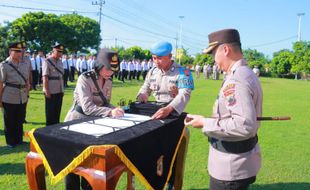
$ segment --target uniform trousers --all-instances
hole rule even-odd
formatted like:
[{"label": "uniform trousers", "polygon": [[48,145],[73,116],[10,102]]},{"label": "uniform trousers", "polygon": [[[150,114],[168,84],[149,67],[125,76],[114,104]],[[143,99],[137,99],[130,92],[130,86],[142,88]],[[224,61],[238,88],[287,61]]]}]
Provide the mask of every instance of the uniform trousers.
[{"label": "uniform trousers", "polygon": [[247,190],[250,185],[251,184],[255,182],[256,178],[256,176],[255,176],[248,178],[239,180],[231,181],[225,181],[216,179],[210,176],[210,190]]},{"label": "uniform trousers", "polygon": [[38,84],[39,80],[39,71],[37,70],[33,70],[32,73],[32,89],[36,90],[36,85]]},{"label": "uniform trousers", "polygon": [[71,66],[70,65],[70,70],[69,79],[72,83],[74,81],[75,69],[75,67]]},{"label": "uniform trousers", "polygon": [[23,140],[23,124],[25,116],[26,108],[26,103],[22,104],[16,104],[4,103],[3,101],[3,106],[4,126],[4,131],[7,145],[15,146],[18,144],[22,144]]},{"label": "uniform trousers", "polygon": [[68,69],[64,69],[64,73],[63,78],[64,76],[63,80],[64,78],[63,82],[64,80],[64,86],[67,87],[68,86],[67,82],[68,83],[69,74],[69,70]]},{"label": "uniform trousers", "polygon": [[65,94],[61,93],[56,93],[58,94],[51,94],[51,98],[46,98],[46,95],[45,98],[45,106],[46,122],[46,126],[59,123],[60,119],[60,115],[61,111],[63,96]]}]

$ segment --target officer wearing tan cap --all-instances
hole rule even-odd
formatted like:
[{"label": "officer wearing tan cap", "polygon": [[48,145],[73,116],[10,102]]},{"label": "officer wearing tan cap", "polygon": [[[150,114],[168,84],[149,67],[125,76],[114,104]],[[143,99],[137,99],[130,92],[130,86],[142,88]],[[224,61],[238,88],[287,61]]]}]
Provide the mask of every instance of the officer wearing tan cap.
[{"label": "officer wearing tan cap", "polygon": [[183,112],[191,96],[191,92],[194,88],[194,84],[192,76],[189,70],[182,67],[171,60],[172,54],[171,55],[172,47],[171,43],[167,42],[158,42],[153,45],[151,49],[152,56],[155,64],[153,68],[149,70],[143,85],[140,89],[137,96],[137,100],[140,102],[147,102],[148,98],[152,92],[155,97],[156,101],[160,103],[166,104],[166,106],[158,110],[152,117],[154,119],[160,119],[166,117],[173,112],[180,114]]},{"label": "officer wearing tan cap", "polygon": [[4,131],[8,147],[12,148],[19,144],[22,144],[23,140],[23,124],[25,116],[26,108],[26,103],[28,99],[28,89],[30,85],[29,82],[29,67],[27,63],[21,62],[22,58],[22,46],[21,42],[17,42],[9,45],[9,56],[6,60],[0,63],[0,107],[3,107],[4,125]]},{"label": "officer wearing tan cap", "polygon": [[[82,73],[79,77],[77,83],[74,93],[74,103],[71,109],[66,116],[65,121],[70,121],[72,120],[85,118],[91,116],[98,116],[103,117],[107,116],[112,117],[119,117],[124,115],[124,111],[120,108],[116,108],[112,105],[110,103],[112,88],[112,82],[111,77],[113,73],[119,71],[119,60],[117,52],[105,48],[100,50],[96,61],[94,65],[93,70],[86,72]],[[66,189],[80,189],[80,177],[74,174],[69,174],[66,178]],[[82,180],[82,186],[85,190],[89,185],[86,180]]]},{"label": "officer wearing tan cap", "polygon": [[46,122],[46,126],[59,123],[60,116],[64,91],[63,76],[64,72],[63,65],[61,59],[64,48],[63,44],[56,43],[56,44],[52,46],[53,50],[52,51],[52,55],[43,62],[42,67],[43,89],[45,96],[45,104]]},{"label": "officer wearing tan cap", "polygon": [[257,131],[260,125],[256,118],[262,115],[262,90],[259,80],[248,66],[242,55],[240,38],[238,30],[232,29],[225,29],[209,34],[209,47],[203,52],[208,53],[212,53],[216,63],[221,70],[227,73],[213,108],[213,114],[211,118],[205,118],[202,116],[188,114],[184,124],[190,125],[196,128],[202,128],[202,132],[208,136],[210,144],[209,153],[208,169],[210,176],[210,190],[223,190],[221,189],[240,190],[247,189],[251,183],[255,182],[256,176],[261,166],[261,159],[260,148],[258,144]]}]

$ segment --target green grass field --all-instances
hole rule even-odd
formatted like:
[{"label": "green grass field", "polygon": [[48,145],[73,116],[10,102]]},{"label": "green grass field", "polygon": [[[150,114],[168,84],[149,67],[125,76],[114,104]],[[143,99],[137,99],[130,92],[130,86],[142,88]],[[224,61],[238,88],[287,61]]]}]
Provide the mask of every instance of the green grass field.
[{"label": "green grass field", "polygon": [[[263,112],[264,116],[291,116],[293,120],[287,121],[263,121],[259,132],[259,140],[262,151],[263,161],[263,165],[256,182],[250,189],[257,190],[310,190],[310,120],[310,83],[305,81],[299,81],[282,79],[264,78],[260,78],[263,88],[264,93]],[[208,189],[209,179],[207,171],[208,145],[207,138],[203,135],[199,129],[194,129],[190,128],[190,141],[188,150],[184,180],[183,189],[188,189],[197,190]],[[5,141],[3,129],[3,124],[0,128],[0,189],[8,189],[19,190],[28,189],[27,180],[24,167],[25,156],[29,150],[29,145],[25,144],[14,149],[9,149],[5,147]],[[195,81],[195,89],[186,110],[187,112],[195,114],[201,114],[207,116],[211,114],[212,106],[216,97],[222,81],[205,80],[201,78]],[[24,125],[24,130],[29,130],[33,128],[43,127],[45,122],[44,105],[44,99],[41,91],[32,91],[27,110],[27,120],[29,123]],[[115,104],[121,98],[130,99],[134,99],[137,92],[143,82],[121,83],[115,80],[112,94],[113,98],[111,102]],[[73,87],[66,89],[64,99],[62,110],[61,120],[63,120],[72,103]],[[47,180],[48,189],[63,189],[63,181],[55,186],[51,186]],[[124,182],[125,176],[122,176],[121,182],[116,189],[124,189]],[[144,189],[136,177],[136,189]]]}]

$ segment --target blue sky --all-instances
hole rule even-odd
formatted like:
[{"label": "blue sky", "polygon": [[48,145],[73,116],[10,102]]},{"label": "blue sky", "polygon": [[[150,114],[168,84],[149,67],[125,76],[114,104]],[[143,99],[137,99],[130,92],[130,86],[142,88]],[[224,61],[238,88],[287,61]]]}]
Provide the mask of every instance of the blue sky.
[{"label": "blue sky", "polygon": [[[203,0],[191,0],[193,1],[178,0],[105,0],[102,12],[103,13],[101,25],[103,42],[102,40],[102,46],[113,46],[116,44],[126,47],[130,47],[136,45],[146,49],[150,48],[153,43],[160,40],[166,40],[175,45],[177,36],[180,40],[180,27],[182,24],[182,45],[190,54],[194,55],[202,51],[208,44],[207,33],[226,28],[235,28],[239,30],[243,48],[247,48],[256,49],[268,56],[271,57],[273,53],[282,49],[291,49],[293,42],[297,41],[298,27],[298,18],[297,13],[306,13],[302,16],[301,27],[301,40],[310,41],[310,0],[223,0],[219,1]],[[80,14],[94,19],[99,20],[99,6],[93,6],[91,0],[55,0],[51,1],[41,0],[0,0],[0,23],[6,20],[12,21],[30,10],[4,7],[3,6],[14,6],[69,11],[75,10]],[[63,14],[66,12],[52,12],[56,14]],[[179,16],[185,16],[181,20]]]}]

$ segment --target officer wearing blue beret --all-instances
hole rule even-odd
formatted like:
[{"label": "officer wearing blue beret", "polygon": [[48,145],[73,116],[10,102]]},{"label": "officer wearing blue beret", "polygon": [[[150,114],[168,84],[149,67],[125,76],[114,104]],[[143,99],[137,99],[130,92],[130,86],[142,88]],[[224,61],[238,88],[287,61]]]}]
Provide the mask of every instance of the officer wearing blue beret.
[{"label": "officer wearing blue beret", "polygon": [[190,98],[192,91],[194,87],[193,79],[190,71],[175,63],[171,60],[172,56],[171,51],[172,51],[172,47],[171,43],[163,41],[154,44],[151,49],[152,56],[155,66],[151,69],[149,71],[143,85],[140,89],[137,96],[137,100],[140,102],[147,102],[149,97],[152,92],[157,102],[165,104],[166,106],[158,110],[152,117],[154,119],[158,119],[165,118],[173,112],[180,114],[183,112]]}]

